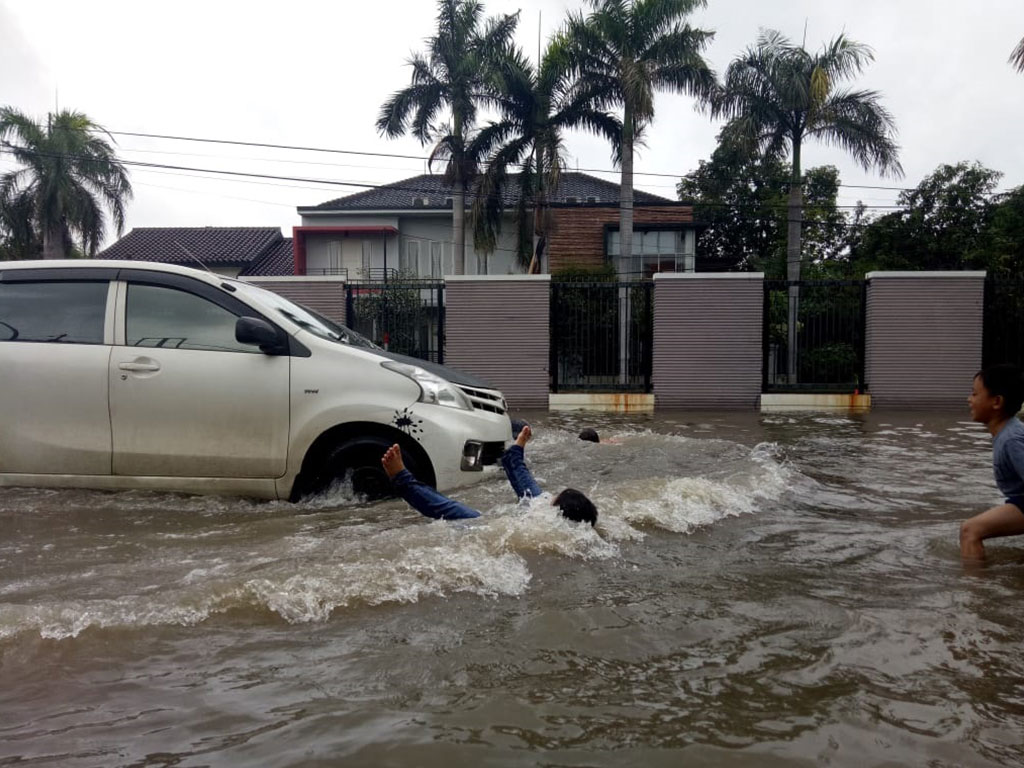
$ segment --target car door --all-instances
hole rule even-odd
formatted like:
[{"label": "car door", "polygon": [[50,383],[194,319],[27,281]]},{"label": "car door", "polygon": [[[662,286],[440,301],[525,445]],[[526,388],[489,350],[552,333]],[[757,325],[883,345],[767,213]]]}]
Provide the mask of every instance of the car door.
[{"label": "car door", "polygon": [[113,326],[113,298],[110,280],[103,276],[109,271],[97,269],[7,269],[0,276],[0,473],[91,475],[111,474],[111,438],[108,403],[108,372]]},{"label": "car door", "polygon": [[109,367],[114,474],[140,476],[232,477],[280,477],[286,469],[289,421],[289,356],[265,354],[255,347],[235,341],[235,324],[239,316],[255,316],[259,314],[220,288],[183,276],[122,269],[115,344]]}]

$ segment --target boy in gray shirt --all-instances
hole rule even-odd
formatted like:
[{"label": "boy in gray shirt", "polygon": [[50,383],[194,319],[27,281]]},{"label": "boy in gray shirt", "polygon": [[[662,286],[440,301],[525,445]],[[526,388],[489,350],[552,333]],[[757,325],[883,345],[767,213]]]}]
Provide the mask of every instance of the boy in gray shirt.
[{"label": "boy in gray shirt", "polygon": [[993,438],[993,466],[996,485],[1006,498],[1005,502],[963,522],[960,531],[961,556],[966,560],[984,560],[983,539],[1024,534],[1024,424],[1016,417],[1024,401],[1024,375],[1018,367],[1007,365],[998,365],[984,369],[975,376],[971,395],[968,399],[972,420],[985,424]]}]

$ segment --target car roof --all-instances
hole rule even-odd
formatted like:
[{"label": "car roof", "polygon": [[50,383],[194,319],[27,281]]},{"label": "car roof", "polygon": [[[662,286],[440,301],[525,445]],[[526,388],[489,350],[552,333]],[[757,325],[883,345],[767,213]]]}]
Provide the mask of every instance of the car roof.
[{"label": "car roof", "polygon": [[225,280],[226,276],[194,268],[158,262],[114,259],[63,259],[61,260],[29,260],[0,262],[0,272],[22,269],[53,269],[70,268],[77,269],[121,269],[142,270],[183,275],[214,283]]}]

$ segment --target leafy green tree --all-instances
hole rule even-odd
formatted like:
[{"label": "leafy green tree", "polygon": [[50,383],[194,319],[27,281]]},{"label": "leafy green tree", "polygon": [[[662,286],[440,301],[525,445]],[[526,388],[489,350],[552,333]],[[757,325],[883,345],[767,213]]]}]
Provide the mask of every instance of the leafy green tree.
[{"label": "leafy green tree", "polygon": [[[0,204],[5,210],[6,227],[21,253],[32,253],[34,238],[41,242],[41,253],[44,258],[62,258],[68,255],[76,239],[88,255],[95,255],[106,233],[108,207],[118,235],[123,231],[126,205],[133,195],[127,172],[116,156],[109,133],[82,113],[66,110],[49,115],[45,128],[11,106],[0,110],[0,143],[22,167],[0,176]],[[26,216],[32,236],[26,230]]]},{"label": "leafy green tree", "polygon": [[706,227],[698,235],[696,249],[700,259],[712,261],[717,267],[756,270],[775,259],[784,230],[784,214],[785,198],[781,182],[786,176],[786,169],[778,158],[761,156],[733,143],[720,141],[709,161],[700,161],[698,168],[683,178],[677,186],[677,192],[681,200],[694,202],[694,217]]},{"label": "leafy green tree", "polygon": [[621,164],[620,237],[622,262],[628,267],[632,258],[633,210],[633,170],[634,150],[654,116],[654,94],[660,90],[692,95],[701,103],[708,101],[716,89],[716,77],[701,54],[714,33],[692,27],[684,21],[691,12],[706,5],[706,0],[589,0],[593,11],[585,17],[581,12],[569,13],[567,33],[573,42],[573,66],[582,87],[593,96],[593,106],[597,109],[622,108],[621,140],[613,148],[613,156]]},{"label": "leafy green tree", "polygon": [[989,232],[989,246],[991,250],[987,266],[992,273],[1009,276],[1024,277],[1024,186],[1020,186],[996,198],[995,209],[992,214]]},{"label": "leafy green tree", "polygon": [[[694,201],[696,219],[705,225],[698,237],[697,250],[700,259],[711,261],[716,268],[764,271],[771,278],[785,277],[786,220],[788,169],[778,157],[756,153],[738,144],[721,140],[709,161],[701,161],[698,169],[682,179],[677,188],[680,199]],[[804,245],[808,264],[813,264],[821,275],[843,271],[840,262],[844,262],[848,218],[837,206],[839,171],[831,165],[808,170],[802,180],[806,191],[805,220],[808,230]]]},{"label": "leafy green tree", "polygon": [[[529,272],[538,272],[551,221],[548,212],[549,193],[556,186],[563,163],[563,135],[568,128],[583,128],[603,136],[615,144],[621,134],[621,123],[614,117],[593,107],[593,94],[576,82],[571,71],[569,44],[565,34],[558,34],[550,41],[538,68],[534,66],[515,45],[496,53],[491,83],[492,103],[500,111],[500,118],[480,130],[472,141],[472,155],[486,158],[486,166],[478,181],[474,209],[475,245],[480,250],[489,252],[495,248],[510,183],[516,185],[518,252]],[[509,168],[519,169],[513,181],[509,176]]]},{"label": "leafy green tree", "polygon": [[[490,69],[490,52],[506,47],[516,27],[518,15],[507,15],[483,21],[483,4],[474,0],[438,0],[437,33],[426,41],[426,54],[413,54],[408,63],[412,68],[411,85],[393,94],[382,107],[377,122],[378,132],[392,138],[404,135],[408,130],[425,146],[432,144],[431,164],[438,161],[445,164],[445,181],[453,187],[453,232],[455,272],[462,275],[465,270],[465,200],[468,185],[477,173],[477,160],[468,149],[478,110],[487,98],[485,85]],[[438,124],[438,117],[447,110],[451,122]]]},{"label": "leafy green tree", "polygon": [[[876,91],[840,89],[838,83],[860,73],[873,56],[871,49],[840,34],[815,54],[793,44],[778,31],[764,31],[756,42],[728,66],[721,97],[716,100],[715,111],[731,120],[722,131],[731,139],[757,148],[764,154],[791,158],[787,245],[787,280],[800,280],[803,195],[801,160],[803,141],[814,139],[846,149],[864,169],[875,167],[883,174],[901,175],[893,118],[880,103],[880,96]],[[789,371],[795,376],[797,346],[796,342],[799,289],[794,286],[790,290]]]},{"label": "leafy green tree", "polygon": [[[941,165],[914,188],[900,193],[898,203],[906,209],[881,216],[862,227],[852,254],[858,270],[865,272],[874,269],[907,270],[989,269],[993,258],[993,221],[997,206],[992,195],[1002,174],[975,163],[962,162],[955,165]],[[1014,221],[1011,212],[1017,201],[1013,198],[999,221],[1003,238],[1013,231]]]}]

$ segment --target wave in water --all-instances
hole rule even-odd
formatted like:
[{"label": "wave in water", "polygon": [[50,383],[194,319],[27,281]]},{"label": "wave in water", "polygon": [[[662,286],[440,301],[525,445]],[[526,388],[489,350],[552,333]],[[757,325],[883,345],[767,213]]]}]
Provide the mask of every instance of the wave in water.
[{"label": "wave in water", "polygon": [[[267,611],[291,623],[325,621],[336,611],[352,606],[411,602],[462,592],[489,598],[522,596],[532,578],[527,557],[546,554],[586,561],[619,557],[622,543],[639,540],[652,528],[682,534],[736,515],[755,513],[763,502],[779,499],[794,475],[771,444],[748,449],[734,443],[637,433],[624,436],[620,446],[599,446],[585,456],[571,435],[542,442],[534,460],[553,479],[573,476],[601,510],[597,530],[562,519],[544,498],[528,504],[493,503],[508,496],[503,477],[495,476],[465,494],[465,500],[486,511],[481,519],[460,523],[412,521],[405,503],[392,502],[367,509],[343,493],[334,499],[333,516],[349,518],[332,526],[326,499],[296,509],[221,500],[188,500],[183,506],[207,524],[192,522],[180,531],[155,531],[131,554],[96,562],[94,539],[110,539],[110,521],[98,522],[92,533],[83,514],[73,539],[56,545],[59,551],[94,551],[91,561],[65,562],[59,575],[43,571],[5,591],[0,608],[0,639],[31,631],[47,638],[73,638],[86,629],[196,624],[214,615],[238,609]],[[149,498],[134,494],[120,503],[172,512],[177,497]],[[20,557],[53,544],[39,540],[19,543]],[[146,533],[129,528],[119,535],[134,545]],[[115,494],[89,497],[117,504]],[[273,518],[254,521],[243,509]]]}]

